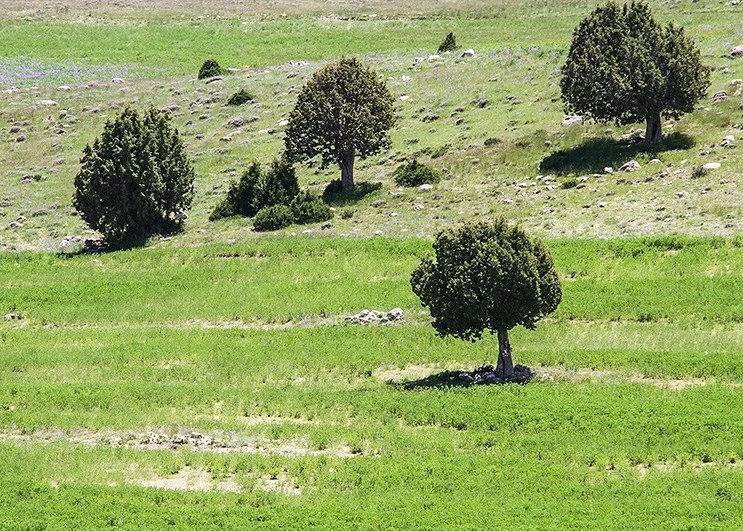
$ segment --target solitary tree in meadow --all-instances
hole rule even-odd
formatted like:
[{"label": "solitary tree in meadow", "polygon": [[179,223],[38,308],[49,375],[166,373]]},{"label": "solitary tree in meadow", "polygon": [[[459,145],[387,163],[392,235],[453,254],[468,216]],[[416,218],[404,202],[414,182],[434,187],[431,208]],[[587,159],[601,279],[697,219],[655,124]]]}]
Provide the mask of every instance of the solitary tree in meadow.
[{"label": "solitary tree in meadow", "polygon": [[357,157],[363,159],[390,147],[388,132],[395,124],[394,100],[382,79],[375,72],[365,67],[357,58],[342,58],[338,62],[331,64],[316,72],[299,93],[297,102],[290,115],[285,138],[286,154],[297,162],[320,156],[322,169],[336,163],[340,166],[342,189],[346,192],[354,187],[354,162]]},{"label": "solitary tree in meadow", "polygon": [[568,112],[582,114],[601,123],[613,121],[619,126],[642,121],[646,122],[645,142],[656,143],[663,139],[661,117],[678,119],[682,114],[693,111],[695,104],[705,95],[710,83],[710,69],[702,64],[699,50],[683,29],[670,23],[665,28],[655,21],[648,5],[641,2],[633,2],[622,7],[611,1],[592,12],[575,30],[567,61],[562,70],[561,90]]},{"label": "solitary tree in meadow", "polygon": [[430,311],[433,318],[433,326],[440,336],[451,336],[470,341],[480,340],[485,330],[497,334],[499,347],[495,376],[505,380],[512,378],[514,371],[508,331],[519,324],[533,330],[538,321],[555,310],[562,299],[560,283],[549,252],[541,242],[528,236],[518,225],[511,226],[503,218],[491,222],[469,223],[442,231],[436,237],[434,244],[435,258],[425,257],[413,273],[411,280],[412,289]]}]

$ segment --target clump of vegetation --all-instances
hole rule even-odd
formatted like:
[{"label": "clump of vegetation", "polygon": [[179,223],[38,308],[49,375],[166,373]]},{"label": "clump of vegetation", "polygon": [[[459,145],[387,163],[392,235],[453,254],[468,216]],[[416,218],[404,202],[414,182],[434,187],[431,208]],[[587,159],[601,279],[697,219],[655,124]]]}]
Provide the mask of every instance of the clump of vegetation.
[{"label": "clump of vegetation", "polygon": [[402,164],[395,170],[394,175],[395,183],[399,186],[404,186],[408,187],[419,186],[423,184],[435,184],[441,181],[441,173],[435,169],[427,165],[421,163],[416,160],[412,160],[406,164]]},{"label": "clump of vegetation", "polygon": [[502,139],[495,137],[490,137],[486,139],[485,138],[484,145],[487,146],[493,146],[502,143]]},{"label": "clump of vegetation", "polygon": [[207,59],[202,65],[199,71],[197,78],[200,80],[218,76],[223,75],[224,71],[217,61],[212,59]]},{"label": "clump of vegetation", "polygon": [[337,163],[341,169],[341,187],[344,192],[354,187],[354,164],[356,157],[364,159],[389,147],[390,143],[388,132],[395,124],[394,98],[378,75],[355,58],[342,58],[338,62],[331,64],[316,72],[299,93],[297,102],[289,117],[289,123],[286,130],[285,143],[287,155],[297,162],[320,156],[322,169]]},{"label": "clump of vegetation", "polygon": [[611,1],[604,6],[599,7],[580,23],[574,34],[567,61],[562,70],[561,91],[568,112],[581,114],[600,122],[615,121],[619,126],[646,120],[645,143],[658,143],[662,138],[662,117],[678,119],[682,114],[692,112],[696,103],[705,95],[710,83],[710,68],[702,64],[700,52],[693,41],[685,35],[683,29],[670,23],[665,28],[654,20],[650,7],[642,2],[625,4],[623,8]]},{"label": "clump of vegetation", "polygon": [[573,178],[568,178],[561,183],[560,186],[563,189],[569,189],[576,188],[578,184],[578,183],[577,179]]},{"label": "clump of vegetation", "polygon": [[533,330],[538,321],[555,310],[562,299],[561,286],[551,257],[547,249],[540,241],[531,238],[517,225],[512,227],[502,218],[488,223],[468,223],[442,231],[436,237],[434,244],[435,260],[426,256],[413,272],[411,279],[412,289],[430,311],[433,318],[433,325],[439,336],[451,336],[470,341],[478,340],[486,330],[497,334],[499,346],[498,360],[495,372],[498,378],[507,380],[513,377],[514,371],[508,331],[519,324]]},{"label": "clump of vegetation", "polygon": [[340,218],[345,220],[353,218],[353,217],[355,213],[353,209],[345,208],[340,211]]},{"label": "clump of vegetation", "polygon": [[307,191],[302,191],[291,202],[290,207],[293,217],[294,223],[303,224],[321,222],[329,220],[333,217],[333,213],[328,205],[319,197]]},{"label": "clump of vegetation", "polygon": [[219,202],[209,217],[210,221],[233,216],[254,217],[262,208],[279,204],[289,205],[299,192],[299,186],[293,165],[285,159],[275,159],[267,171],[264,170],[259,162],[253,162],[241,177],[239,181],[231,184],[225,198]]},{"label": "clump of vegetation", "polygon": [[449,32],[446,36],[444,40],[438,48],[437,53],[440,54],[447,51],[454,51],[457,47],[456,40],[453,32]]},{"label": "clump of vegetation", "polygon": [[194,171],[178,131],[173,128],[167,115],[152,108],[140,115],[134,108],[127,107],[112,121],[107,121],[100,136],[83,150],[80,170],[75,179],[73,205],[87,225],[101,233],[109,244],[116,245],[132,242],[158,234],[163,235],[180,231],[193,197]]},{"label": "clump of vegetation", "polygon": [[256,215],[253,221],[254,229],[259,232],[278,230],[290,226],[294,221],[292,210],[287,206],[282,204],[278,204],[262,208]]},{"label": "clump of vegetation", "polygon": [[254,96],[250,93],[244,89],[241,89],[235,93],[228,99],[227,104],[233,106],[237,106],[254,101]]}]

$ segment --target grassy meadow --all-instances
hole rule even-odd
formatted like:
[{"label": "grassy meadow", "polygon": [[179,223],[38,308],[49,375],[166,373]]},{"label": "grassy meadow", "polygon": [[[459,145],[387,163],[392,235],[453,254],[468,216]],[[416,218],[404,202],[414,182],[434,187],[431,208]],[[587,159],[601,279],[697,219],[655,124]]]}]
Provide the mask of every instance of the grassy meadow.
[{"label": "grassy meadow", "polygon": [[[139,529],[229,530],[593,530],[724,531],[743,528],[743,205],[743,95],[743,58],[729,58],[730,48],[743,43],[743,6],[708,0],[651,3],[659,19],[684,25],[713,69],[711,90],[692,113],[663,125],[669,139],[650,150],[626,140],[644,124],[623,127],[595,124],[564,127],[558,80],[574,26],[599,2],[584,0],[354,2],[68,1],[64,3],[5,0],[0,11],[0,317],[0,423],[0,531]],[[249,219],[208,220],[210,211],[252,160],[269,161],[282,147],[284,124],[303,83],[323,64],[352,53],[383,75],[396,100],[399,125],[391,132],[392,149],[357,164],[358,195],[331,205],[337,212],[330,229],[298,225],[270,234],[256,234]],[[449,375],[495,362],[498,341],[490,335],[475,344],[437,337],[410,286],[410,275],[438,230],[465,219],[503,215],[546,241],[564,287],[562,304],[533,331],[513,330],[514,361],[533,367],[537,376],[526,385],[458,386]],[[168,109],[197,168],[196,191],[185,232],[125,251],[86,255],[66,239],[95,237],[70,205],[81,151],[125,105]],[[430,191],[396,187],[391,173],[412,155],[442,171],[445,178]],[[386,311],[400,307],[404,321],[366,326],[347,324],[345,317],[365,309]],[[339,171],[298,166],[301,186],[320,192]],[[477,57],[429,57],[449,30]],[[208,57],[237,70],[214,84],[195,80],[198,67]],[[255,102],[234,108],[225,103],[241,87],[255,95]],[[633,159],[642,165],[637,172],[604,172]],[[737,147],[719,146],[726,135],[734,135]],[[717,170],[698,171],[707,162],[720,162]],[[713,103],[720,89],[730,97]]]}]

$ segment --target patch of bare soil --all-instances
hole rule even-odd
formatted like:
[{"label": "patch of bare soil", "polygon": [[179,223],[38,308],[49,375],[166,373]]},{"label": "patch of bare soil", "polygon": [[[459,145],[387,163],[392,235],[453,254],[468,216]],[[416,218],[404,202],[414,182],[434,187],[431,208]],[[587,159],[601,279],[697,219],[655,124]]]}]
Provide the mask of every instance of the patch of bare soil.
[{"label": "patch of bare soil", "polygon": [[209,472],[202,468],[193,468],[187,465],[177,473],[170,476],[157,476],[149,478],[127,481],[128,484],[144,487],[184,491],[206,491],[229,492],[241,492],[243,488],[232,478],[228,478],[221,480],[214,480]]},{"label": "patch of bare soil", "polygon": [[4,441],[31,444],[65,442],[90,446],[107,446],[136,449],[157,450],[179,450],[224,453],[246,453],[287,457],[311,456],[354,457],[361,455],[345,445],[333,448],[316,449],[310,448],[298,441],[286,441],[280,442],[253,436],[248,437],[237,434],[205,434],[191,430],[186,430],[174,432],[154,431],[143,433],[79,430],[68,432],[60,430],[40,430],[30,433],[15,430],[0,432],[0,441]]},{"label": "patch of bare soil", "polygon": [[562,367],[540,367],[536,369],[537,379],[546,380],[557,380],[580,381],[586,380],[611,383],[612,382],[626,382],[650,384],[663,388],[678,390],[682,390],[690,387],[707,385],[707,380],[700,378],[676,379],[670,379],[650,377],[637,373],[625,374],[617,372],[605,370],[598,370],[589,368],[569,369]]},{"label": "patch of bare soil", "polygon": [[265,475],[260,477],[255,484],[256,489],[268,492],[292,496],[296,496],[301,494],[301,489],[291,477],[284,470],[281,474],[275,475]]}]

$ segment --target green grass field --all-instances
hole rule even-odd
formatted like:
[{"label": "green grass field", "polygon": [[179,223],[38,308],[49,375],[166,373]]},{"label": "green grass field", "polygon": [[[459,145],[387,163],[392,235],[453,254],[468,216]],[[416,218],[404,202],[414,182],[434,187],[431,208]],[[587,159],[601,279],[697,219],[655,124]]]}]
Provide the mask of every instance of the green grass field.
[{"label": "green grass field", "polygon": [[[651,2],[659,19],[684,25],[713,69],[711,90],[692,113],[663,125],[670,138],[653,150],[623,141],[643,124],[564,126],[558,82],[573,27],[599,2],[591,0],[274,1],[5,1],[0,11],[0,317],[0,396],[0,531],[125,530],[467,530],[726,531],[743,528],[743,207],[741,196],[743,89],[743,60],[726,55],[743,41],[741,5],[715,0]],[[334,205],[333,227],[297,226],[261,236],[245,218],[208,221],[210,211],[252,160],[268,161],[282,149],[283,124],[305,79],[327,62],[354,53],[386,78],[400,116],[390,150],[357,164],[356,176],[369,193]],[[438,230],[466,219],[484,219],[501,214],[546,240],[563,283],[563,303],[533,331],[513,330],[514,361],[533,367],[537,376],[527,384],[458,387],[448,374],[496,362],[497,340],[489,335],[477,343],[438,338],[410,286],[410,275]],[[143,249],[83,255],[60,243],[72,236],[95,237],[70,206],[81,151],[125,105],[167,107],[196,165],[196,193],[184,234],[150,241]],[[412,155],[445,173],[432,191],[398,188],[391,177],[395,168]],[[379,325],[349,325],[344,318],[365,309],[385,310],[403,308],[405,321]],[[209,86],[195,79],[200,64],[208,57],[240,70]],[[428,59],[449,30],[477,57]],[[339,171],[298,166],[301,186],[320,192]],[[257,101],[237,108],[225,105],[229,95],[244,87]],[[605,173],[632,158],[642,166],[634,173]],[[719,146],[727,134],[739,140],[733,149]],[[698,172],[706,162],[721,162],[718,170]],[[711,96],[722,89],[730,96],[715,104]]]}]

